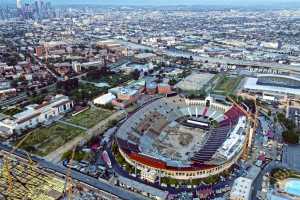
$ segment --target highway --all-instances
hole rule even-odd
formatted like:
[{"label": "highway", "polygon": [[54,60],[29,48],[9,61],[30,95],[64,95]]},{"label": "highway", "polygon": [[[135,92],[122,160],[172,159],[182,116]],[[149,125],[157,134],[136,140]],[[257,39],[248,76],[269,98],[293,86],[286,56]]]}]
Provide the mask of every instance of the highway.
[{"label": "highway", "polygon": [[[109,183],[104,180],[99,180],[95,178],[86,175],[73,170],[72,171],[72,177],[73,179],[81,182],[103,191],[104,191],[119,197],[120,198],[126,200],[147,200],[149,199],[141,195],[128,191],[116,186]],[[39,158],[35,156],[32,156],[31,159],[36,162],[38,166],[46,170],[55,172],[61,175],[65,175],[67,170],[64,166],[60,166],[47,161],[43,159]],[[3,150],[9,152],[12,150],[12,147],[2,144],[0,144],[0,150]],[[16,150],[14,154],[25,159],[27,159],[27,158],[26,154],[19,150]]]},{"label": "highway", "polygon": [[188,51],[177,50],[173,49],[172,50],[166,49],[160,49],[147,46],[126,41],[120,40],[114,40],[117,42],[131,49],[138,49],[151,50],[155,52],[160,52],[163,54],[173,57],[184,57],[189,58],[192,56],[195,61],[199,61],[212,63],[216,63],[232,65],[236,65],[248,67],[260,67],[271,68],[279,70],[298,72],[300,72],[300,66],[296,66],[284,64],[281,64],[273,62],[266,62],[250,61],[240,60],[228,58],[224,58],[208,57]]}]

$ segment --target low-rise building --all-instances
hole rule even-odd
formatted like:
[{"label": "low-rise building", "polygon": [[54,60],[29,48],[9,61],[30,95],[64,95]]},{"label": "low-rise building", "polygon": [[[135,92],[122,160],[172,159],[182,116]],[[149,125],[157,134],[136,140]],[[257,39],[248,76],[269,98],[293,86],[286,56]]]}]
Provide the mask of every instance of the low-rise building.
[{"label": "low-rise building", "polygon": [[157,89],[159,94],[168,94],[172,92],[171,86],[168,84],[164,83],[160,83],[159,85],[158,83],[158,88]]},{"label": "low-rise building", "polygon": [[0,123],[0,130],[1,134],[6,135],[12,135],[13,133],[28,129],[37,127],[39,124],[43,124],[48,123],[57,119],[60,115],[64,115],[64,114],[72,109],[73,105],[73,101],[69,99],[69,97],[62,95],[55,95],[49,102],[45,102],[40,105],[35,104],[27,106],[24,111],[16,114],[10,118],[3,119]]},{"label": "low-rise building", "polygon": [[192,74],[188,76],[183,80],[179,82],[175,87],[183,91],[199,91],[207,87],[215,75],[214,74],[204,73],[200,73],[202,74],[195,73],[197,74]]},{"label": "low-rise building", "polygon": [[283,98],[287,96],[294,98],[300,96],[300,78],[296,77],[283,75],[267,74],[261,74],[256,77],[250,77],[246,79],[243,89],[244,91],[248,91],[257,93],[270,96],[278,97],[278,99]]},{"label": "low-rise building", "polygon": [[157,172],[155,170],[151,170],[147,169],[145,170],[141,170],[141,177],[142,179],[152,183],[156,183],[155,182],[158,176]]},{"label": "low-rise building", "polygon": [[247,178],[243,177],[240,177],[235,180],[230,193],[230,200],[249,200],[251,199],[251,195],[252,181],[253,183],[252,179]]},{"label": "low-rise building", "polygon": [[116,99],[116,96],[111,93],[108,93],[103,95],[99,97],[98,97],[95,99],[93,101],[94,104],[102,105],[106,105],[110,103],[115,99]]},{"label": "low-rise building", "polygon": [[117,95],[117,96],[119,100],[123,100],[123,101],[125,100],[131,102],[132,102],[136,101],[139,96],[139,94],[138,90],[133,89],[129,88],[122,88]]}]

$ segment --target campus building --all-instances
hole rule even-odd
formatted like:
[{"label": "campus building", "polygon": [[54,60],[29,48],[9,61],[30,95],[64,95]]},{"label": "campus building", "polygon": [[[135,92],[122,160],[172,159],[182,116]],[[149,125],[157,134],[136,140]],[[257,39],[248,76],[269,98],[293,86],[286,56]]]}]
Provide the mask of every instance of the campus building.
[{"label": "campus building", "polygon": [[21,112],[16,114],[10,118],[6,118],[0,121],[0,133],[4,135],[11,135],[15,132],[17,132],[31,128],[37,127],[40,124],[45,124],[50,123],[71,110],[73,106],[73,101],[69,99],[69,97],[62,95],[55,95],[50,101],[46,101],[39,105],[35,104],[26,106],[25,110]]}]

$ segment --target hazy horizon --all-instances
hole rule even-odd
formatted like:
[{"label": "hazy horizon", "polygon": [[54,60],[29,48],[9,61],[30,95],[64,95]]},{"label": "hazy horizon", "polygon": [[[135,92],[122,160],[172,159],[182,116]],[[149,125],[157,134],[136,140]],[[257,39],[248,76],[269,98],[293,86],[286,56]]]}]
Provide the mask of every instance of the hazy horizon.
[{"label": "hazy horizon", "polygon": [[[84,0],[86,1],[80,0],[70,0],[72,1],[64,0],[47,0],[55,4],[61,5],[64,4],[86,4],[109,5],[124,5],[135,6],[133,5],[140,6],[150,5],[152,6],[159,5],[157,6],[166,5],[205,5],[220,6],[224,5],[229,6],[244,6],[251,5],[249,6],[260,5],[275,5],[273,4],[285,6],[285,4],[300,3],[300,0],[244,0],[183,0],[185,1],[177,0],[153,0],[149,1],[143,0]],[[1,3],[15,4],[16,0],[0,0],[0,4]],[[31,0],[23,0],[23,2],[28,2]]]}]

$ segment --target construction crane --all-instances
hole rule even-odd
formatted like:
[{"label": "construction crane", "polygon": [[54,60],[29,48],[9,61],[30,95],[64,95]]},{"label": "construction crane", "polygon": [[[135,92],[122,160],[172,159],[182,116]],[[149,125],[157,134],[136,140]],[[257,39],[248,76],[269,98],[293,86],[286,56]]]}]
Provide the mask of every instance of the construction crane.
[{"label": "construction crane", "polygon": [[250,129],[247,135],[248,139],[248,144],[247,144],[248,148],[247,148],[244,149],[244,156],[242,157],[247,158],[248,156],[248,149],[251,145],[252,143],[253,134],[255,133],[258,126],[258,119],[259,109],[257,105],[257,98],[255,97],[250,98],[254,101],[255,110],[255,114],[253,116],[253,113],[249,111],[247,111],[234,100],[230,97],[228,96],[226,97],[237,107],[247,116],[248,120],[249,120],[253,123],[252,128],[252,130]]},{"label": "construction crane", "polygon": [[256,111],[256,112],[253,117],[253,113],[250,112],[245,110],[243,107],[230,97],[228,95],[227,98],[228,99],[237,107],[245,114],[250,121],[252,121],[255,126],[257,125],[257,117],[255,116],[258,116],[258,112],[256,100],[256,97],[254,97],[254,103]]},{"label": "construction crane", "polygon": [[[4,177],[5,175],[8,183],[8,192],[10,193],[13,189],[13,178],[11,173],[11,169],[8,156],[4,156],[4,163],[3,167]],[[24,141],[28,139],[32,132],[30,132],[16,145],[13,148],[9,153],[11,156],[24,142]],[[26,151],[26,154],[29,159],[29,165],[33,165],[34,163],[31,159],[28,153]]]},{"label": "construction crane", "polygon": [[69,158],[68,166],[66,174],[66,179],[65,186],[64,190],[67,197],[67,200],[72,200],[73,188],[73,183],[72,176],[71,172],[72,174],[72,169],[71,169],[75,153],[77,145],[73,148],[72,152],[70,160]]}]

